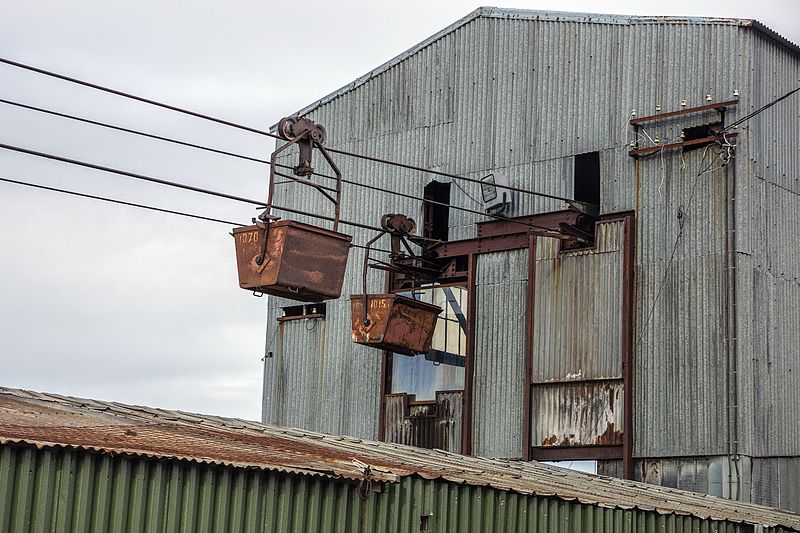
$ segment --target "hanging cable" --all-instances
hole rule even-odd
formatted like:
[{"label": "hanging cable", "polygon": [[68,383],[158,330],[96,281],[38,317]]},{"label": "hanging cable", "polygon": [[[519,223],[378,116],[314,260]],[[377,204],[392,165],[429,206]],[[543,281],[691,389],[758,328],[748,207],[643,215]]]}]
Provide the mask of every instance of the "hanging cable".
[{"label": "hanging cable", "polygon": [[767,109],[773,106],[797,92],[800,91],[800,86],[791,91],[743,117],[735,121],[726,127],[717,132],[717,135],[721,135],[756,116]]},{"label": "hanging cable", "polygon": [[222,150],[145,132],[111,124],[64,113],[44,108],[33,106],[10,100],[0,98],[0,102],[9,105],[24,109],[38,112],[110,129],[144,137],[210,152],[269,165],[268,160],[253,157]]},{"label": "hanging cable", "polygon": [[[0,103],[14,106],[25,109],[72,120],[161,141],[167,142],[196,149],[269,165],[269,161],[205,146],[128,128],[64,113],[0,98]],[[407,195],[386,189],[373,187],[362,183],[343,179],[342,183],[379,190],[388,193],[413,198]],[[511,220],[493,215],[437,202],[433,203],[472,213],[489,216],[502,220]],[[456,180],[454,184],[473,201],[480,205],[482,204],[468,193]],[[336,177],[316,172],[314,174],[323,178],[336,179]],[[291,170],[295,167],[275,163],[275,166]],[[288,177],[294,181],[293,177],[276,172],[277,176]],[[306,181],[294,180],[298,183],[306,185],[312,185]],[[327,187],[321,187],[329,192],[335,190]],[[425,200],[421,198],[414,198],[418,200]],[[280,182],[283,184],[288,182]]]},{"label": "hanging cable", "polygon": [[[239,222],[235,222],[211,217],[143,204],[135,203],[117,199],[84,193],[72,190],[53,187],[8,178],[0,176],[0,182],[4,182],[37,189],[60,193],[72,196],[95,200],[158,212],[225,224],[229,226],[234,226],[239,227],[247,225]],[[391,254],[391,250],[371,247],[372,250],[381,252]],[[365,246],[353,243],[351,243],[351,247],[360,248],[365,248]]]},{"label": "hanging cable", "polygon": [[[213,196],[237,201],[257,206],[261,208],[265,207],[265,202],[193,186],[176,182],[94,164],[86,162],[6,144],[0,143],[0,148],[35,156],[106,172],[167,186],[191,191]],[[290,208],[273,205],[275,209],[330,221],[334,218]],[[382,228],[350,221],[340,220],[340,223],[351,226],[381,232]]]},{"label": "hanging cable", "polygon": [[[479,180],[437,170],[433,170],[388,160],[329,147],[325,148],[330,152],[388,165],[442,176],[478,184],[483,183]],[[565,202],[573,202],[576,200],[549,194],[532,191],[526,189],[505,185],[493,184],[497,188],[504,189],[517,192]]]},{"label": "hanging cable", "polygon": [[82,80],[22,63],[3,58],[0,58],[0,63],[5,64],[79,85],[162,108],[231,127],[274,138],[279,139],[281,138],[267,131],[262,130],[186,109],[118,90]]},{"label": "hanging cable", "polygon": [[[496,214],[488,213],[433,200],[383,188],[349,180],[343,179],[340,182],[372,190],[423,202],[465,212],[493,218],[497,220],[509,222],[536,229],[556,232],[556,230],[542,226],[537,225]],[[283,174],[275,173],[283,177],[289,177]],[[318,174],[318,176],[326,177]]]},{"label": "hanging cable", "polygon": [[112,173],[136,179],[191,191],[246,203],[264,206],[264,202],[250,199],[233,195],[158,178],[135,173],[64,157],[52,154],[6,144],[0,142],[0,148],[26,154],[88,168],[105,172]]},{"label": "hanging cable", "polygon": [[134,203],[112,198],[88,194],[70,190],[58,188],[27,182],[15,180],[5,177],[0,177],[0,181],[32,188],[56,192],[73,196],[96,200],[154,211],[208,221],[223,223],[227,225],[240,226],[245,225],[240,223],[179,211],[142,204]]},{"label": "hanging cable", "polygon": [[[47,76],[144,103],[209,121],[277,139],[282,140],[279,136],[270,132],[186,109],[104,86],[4,58],[0,58],[0,63],[5,64]],[[327,151],[331,152],[398,167],[480,184],[480,180],[464,177],[458,175],[387,160],[328,147]],[[575,200],[516,187],[496,184],[495,187],[516,192],[562,201],[571,202]]]}]

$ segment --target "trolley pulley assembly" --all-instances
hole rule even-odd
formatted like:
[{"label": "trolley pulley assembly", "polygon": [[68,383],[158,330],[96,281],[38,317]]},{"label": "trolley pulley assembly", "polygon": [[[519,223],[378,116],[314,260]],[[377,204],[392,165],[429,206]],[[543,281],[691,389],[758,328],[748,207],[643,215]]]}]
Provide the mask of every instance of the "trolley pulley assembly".
[{"label": "trolley pulley assembly", "polygon": [[[340,297],[352,237],[338,232],[341,197],[341,172],[323,146],[326,140],[325,128],[306,118],[288,117],[278,123],[278,135],[288,142],[271,153],[268,197],[264,211],[252,225],[233,229],[235,243],[240,287],[258,293],[268,294],[306,302],[316,302]],[[313,187],[334,204],[334,216],[331,230],[291,220],[282,220],[272,214],[277,156],[294,145],[298,145],[299,157],[298,164],[292,169],[295,176],[286,176],[300,183]],[[318,149],[336,174],[336,189],[326,188],[300,178],[308,177],[313,173],[312,158],[314,148]]]}]

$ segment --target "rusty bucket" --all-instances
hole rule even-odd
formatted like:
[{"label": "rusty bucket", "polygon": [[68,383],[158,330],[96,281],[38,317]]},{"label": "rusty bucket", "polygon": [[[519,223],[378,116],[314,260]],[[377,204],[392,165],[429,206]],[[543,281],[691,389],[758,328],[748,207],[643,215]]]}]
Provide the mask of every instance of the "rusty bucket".
[{"label": "rusty bucket", "polygon": [[430,349],[437,318],[442,311],[440,307],[395,294],[375,294],[367,296],[367,324],[364,323],[363,307],[365,299],[363,295],[351,295],[352,342],[405,355],[427,353]]},{"label": "rusty bucket", "polygon": [[263,242],[265,230],[257,225],[233,229],[240,287],[249,290],[306,302],[316,302],[340,297],[352,236],[289,220],[270,223],[265,248]]}]

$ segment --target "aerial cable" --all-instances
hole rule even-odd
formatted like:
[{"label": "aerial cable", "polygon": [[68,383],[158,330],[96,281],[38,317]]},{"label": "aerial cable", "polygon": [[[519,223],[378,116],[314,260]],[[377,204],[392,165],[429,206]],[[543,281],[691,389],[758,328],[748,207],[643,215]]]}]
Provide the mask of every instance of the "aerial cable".
[{"label": "aerial cable", "polygon": [[52,154],[6,144],[0,142],[0,148],[26,154],[88,168],[105,172],[112,173],[136,179],[204,194],[228,199],[246,203],[264,206],[265,202],[258,201],[246,198],[176,182],[95,164]]},{"label": "aerial cable", "polygon": [[[5,64],[40,74],[87,87],[169,110],[250,132],[282,140],[279,136],[270,132],[172,105],[82,80],[22,63],[0,57],[0,63]],[[329,152],[345,155],[388,165],[451,178],[481,184],[480,180],[465,177],[450,173],[420,167],[328,147]],[[533,191],[508,185],[493,185],[498,188],[541,197],[568,202],[576,202],[572,199]]]},{"label": "aerial cable", "polygon": [[[153,139],[193,148],[223,155],[251,161],[264,164],[270,164],[268,160],[262,159],[192,143],[128,128],[73,115],[68,114],[48,109],[0,98],[0,103],[72,120],[97,126]],[[292,167],[284,166],[288,168]]]},{"label": "aerial cable", "polygon": [[[44,158],[101,171],[120,175],[131,178],[195,192],[254,205],[262,208],[266,206],[265,202],[198,187],[172,181],[95,164],[16,146],[0,143],[0,149],[5,149]],[[334,221],[333,217],[329,217],[286,207],[272,206],[275,209],[325,220]],[[381,228],[351,221],[339,220],[342,224],[380,232],[384,232]]]},{"label": "aerial cable", "polygon": [[107,197],[100,196],[64,189],[58,188],[27,182],[15,180],[5,177],[0,177],[0,181],[13,184],[75,196],[138,208],[208,221],[223,223],[228,225],[243,226],[244,224],[239,223],[196,214],[189,213],[163,208],[142,204],[135,203]]},{"label": "aerial cable", "polygon": [[800,91],[800,86],[782,96],[768,103],[756,110],[735,121],[726,127],[715,133],[718,135],[723,134],[732,129],[749,120],[769,108],[773,106],[797,92]]},{"label": "aerial cable", "polygon": [[269,132],[197,112],[143,97],[79,79],[0,57],[0,63],[5,64],[37,73],[111,94],[191,116],[209,121],[277,139],[281,137]]},{"label": "aerial cable", "polygon": [[[56,116],[136,135],[220,154],[244,159],[269,165],[269,161],[187,142],[106,123],[80,117],[0,98],[1,103]],[[508,221],[538,229],[549,229],[544,227],[530,224],[499,215],[487,213],[446,203],[430,200],[399,192],[350,180],[343,179],[342,182],[348,184],[437,205],[483,216],[488,216],[497,220]],[[336,190],[307,181],[297,180],[293,177],[276,171],[276,175],[293,180],[297,183],[313,187],[319,190],[334,191]],[[314,175],[329,179],[336,179],[335,177],[319,173]],[[294,168],[287,165],[275,165],[289,169]],[[284,184],[290,182],[280,182],[276,184]],[[461,188],[456,181],[457,186]]]},{"label": "aerial cable", "polygon": [[[72,190],[53,187],[8,178],[0,176],[0,182],[4,182],[37,189],[60,193],[72,196],[101,201],[115,204],[185,217],[240,227],[246,224],[211,217],[143,204],[135,203],[117,199],[84,193]],[[369,247],[372,250],[388,253],[393,253],[389,250],[372,247]],[[367,249],[364,245],[351,243],[352,247]]]}]

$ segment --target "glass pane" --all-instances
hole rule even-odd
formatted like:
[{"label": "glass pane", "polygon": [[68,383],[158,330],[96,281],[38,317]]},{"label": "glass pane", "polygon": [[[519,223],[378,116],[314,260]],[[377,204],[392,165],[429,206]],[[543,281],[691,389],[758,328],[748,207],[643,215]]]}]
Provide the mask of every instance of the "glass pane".
[{"label": "glass pane", "polygon": [[433,286],[400,294],[440,306],[443,310],[438,319],[432,342],[432,350],[428,353],[411,357],[398,354],[394,355],[392,365],[392,383],[391,392],[412,394],[416,396],[416,400],[435,400],[435,391],[452,390],[460,390],[464,388],[464,370],[466,351],[466,318],[467,288],[462,286],[446,287]]}]

